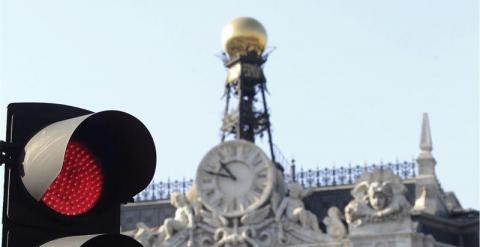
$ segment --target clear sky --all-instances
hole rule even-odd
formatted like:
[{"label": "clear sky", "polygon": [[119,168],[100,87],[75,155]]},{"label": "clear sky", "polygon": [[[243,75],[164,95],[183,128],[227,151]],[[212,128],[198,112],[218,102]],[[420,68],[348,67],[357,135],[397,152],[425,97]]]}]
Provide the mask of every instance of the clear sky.
[{"label": "clear sky", "polygon": [[455,191],[464,207],[479,208],[479,171],[478,2],[471,0],[401,0],[262,1],[254,0],[232,1],[90,0],[1,0],[0,132],[4,134],[7,103],[29,101],[62,103],[96,111],[115,109],[129,112],[142,120],[151,131],[156,143],[158,157],[156,180],[193,178],[199,161],[208,150],[219,142],[219,131],[224,103],[222,97],[226,72],[220,60],[215,55],[221,52],[220,34],[224,25],[237,16],[252,16],[264,24],[269,36],[268,46],[277,48],[271,55],[265,67],[270,93],[268,100],[272,116],[274,141],[288,158],[294,157],[303,168],[327,167],[356,164],[411,160],[418,155],[422,112],[429,112],[434,146],[433,153],[438,162],[437,174],[445,191]]}]

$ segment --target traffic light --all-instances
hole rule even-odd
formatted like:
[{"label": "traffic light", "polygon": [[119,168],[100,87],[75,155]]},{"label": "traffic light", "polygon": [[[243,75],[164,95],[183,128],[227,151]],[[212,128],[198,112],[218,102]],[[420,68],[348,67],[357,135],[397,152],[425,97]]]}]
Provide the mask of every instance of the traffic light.
[{"label": "traffic light", "polygon": [[7,137],[0,150],[0,157],[5,166],[2,247],[59,246],[141,246],[134,240],[120,234],[120,205],[133,200],[133,196],[145,188],[153,178],[156,161],[156,152],[153,140],[147,128],[136,118],[126,113],[118,111],[106,111],[95,113],[82,109],[65,105],[42,103],[13,103],[8,106],[7,119]]}]

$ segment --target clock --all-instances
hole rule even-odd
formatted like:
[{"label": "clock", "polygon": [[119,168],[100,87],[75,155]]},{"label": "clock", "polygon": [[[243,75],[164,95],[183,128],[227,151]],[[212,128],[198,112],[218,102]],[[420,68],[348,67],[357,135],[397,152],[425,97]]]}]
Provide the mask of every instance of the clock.
[{"label": "clock", "polygon": [[213,212],[226,217],[238,217],[263,205],[268,199],[272,191],[275,182],[276,172],[276,168],[264,152],[253,143],[242,140],[235,140],[222,143],[210,150],[202,160],[198,168],[196,178],[196,184],[200,200],[204,206]]}]

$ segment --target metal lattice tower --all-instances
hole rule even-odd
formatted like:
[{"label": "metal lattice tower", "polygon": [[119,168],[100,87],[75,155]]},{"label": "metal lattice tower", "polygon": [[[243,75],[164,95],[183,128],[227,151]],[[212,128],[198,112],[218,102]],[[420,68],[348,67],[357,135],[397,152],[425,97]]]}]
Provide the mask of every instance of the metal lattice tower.
[{"label": "metal lattice tower", "polygon": [[251,18],[238,18],[230,23],[224,30],[223,35],[224,48],[226,53],[224,56],[224,64],[228,72],[225,87],[225,94],[226,104],[223,121],[222,129],[222,142],[226,140],[230,135],[237,139],[241,139],[254,142],[257,136],[263,137],[266,131],[268,137],[268,141],[270,149],[271,158],[275,163],[275,157],[271,131],[271,127],[266,99],[266,80],[263,71],[263,64],[266,62],[267,56],[262,54],[266,43],[266,32],[262,25],[257,21]]}]

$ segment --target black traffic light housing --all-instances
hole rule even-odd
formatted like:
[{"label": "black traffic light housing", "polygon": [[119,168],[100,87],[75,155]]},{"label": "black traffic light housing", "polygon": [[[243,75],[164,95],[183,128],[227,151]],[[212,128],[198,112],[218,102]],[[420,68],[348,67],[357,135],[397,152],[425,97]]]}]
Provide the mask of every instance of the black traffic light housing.
[{"label": "black traffic light housing", "polygon": [[[100,239],[116,238],[111,234],[118,234],[120,230],[120,204],[133,200],[132,197],[146,187],[154,175],[156,158],[156,153],[152,137],[145,126],[138,120],[129,114],[117,111],[107,111],[95,113],[82,109],[65,105],[42,103],[13,103],[8,106],[7,121],[7,138],[4,150],[5,172],[3,219],[3,246],[36,246],[52,240],[68,236],[92,234],[110,234]],[[92,208],[77,215],[65,215],[54,210],[42,202],[42,196],[62,169],[66,148],[72,140],[79,142],[89,148],[99,161],[103,175],[101,196]],[[91,243],[101,240],[90,240]]]},{"label": "black traffic light housing", "polygon": [[69,237],[58,239],[51,241],[40,246],[41,247],[105,247],[109,246],[122,247],[143,247],[140,243],[133,239],[124,235],[118,234],[106,234],[98,235],[95,234],[91,235],[85,235],[81,236]]}]

